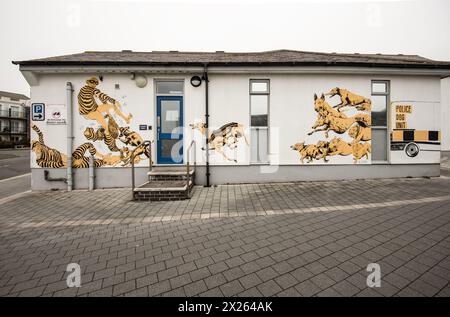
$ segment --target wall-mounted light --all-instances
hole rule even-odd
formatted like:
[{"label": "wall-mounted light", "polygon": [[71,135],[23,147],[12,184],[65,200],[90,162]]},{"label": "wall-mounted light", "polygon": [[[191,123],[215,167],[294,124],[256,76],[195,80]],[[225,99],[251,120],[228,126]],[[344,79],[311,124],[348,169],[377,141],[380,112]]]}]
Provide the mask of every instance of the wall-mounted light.
[{"label": "wall-mounted light", "polygon": [[144,88],[147,84],[147,78],[145,76],[141,75],[137,75],[134,80],[137,87],[142,88]]},{"label": "wall-mounted light", "polygon": [[148,83],[147,78],[143,75],[139,75],[135,73],[131,73],[130,75],[130,79],[135,81],[136,86],[140,88],[144,88],[147,84]]},{"label": "wall-mounted light", "polygon": [[200,86],[202,82],[202,78],[199,76],[193,76],[190,81],[191,85],[194,87],[198,87]]}]

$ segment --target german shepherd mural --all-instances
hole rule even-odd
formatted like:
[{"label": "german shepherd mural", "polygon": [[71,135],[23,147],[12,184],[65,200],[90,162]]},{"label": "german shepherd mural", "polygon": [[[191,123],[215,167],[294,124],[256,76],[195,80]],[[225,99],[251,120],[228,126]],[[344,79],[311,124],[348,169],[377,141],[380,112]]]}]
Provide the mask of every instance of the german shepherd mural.
[{"label": "german shepherd mural", "polygon": [[[225,159],[229,161],[233,161],[237,163],[237,160],[228,158],[221,148],[226,147],[233,149],[237,149],[238,138],[243,138],[248,147],[249,143],[245,135],[243,125],[235,122],[225,124],[218,129],[210,131],[207,139],[207,148],[202,148],[202,150],[213,150],[221,154]],[[202,122],[194,124],[190,124],[190,128],[199,130],[202,135],[206,135],[206,124]]]},{"label": "german shepherd mural", "polygon": [[348,106],[352,106],[358,110],[371,112],[371,99],[363,97],[353,93],[347,90],[337,87],[332,89],[328,93],[324,94],[332,97],[337,95],[341,98],[341,103],[335,106],[339,112],[342,107]]},{"label": "german shepherd mural", "polygon": [[[314,109],[317,114],[316,120],[312,127],[312,131],[308,133],[308,137],[317,132],[324,132],[324,135],[327,140],[321,140],[314,144],[305,144],[305,142],[301,142],[291,146],[291,149],[299,152],[302,165],[305,159],[307,163],[311,163],[315,160],[324,160],[324,162],[329,162],[329,157],[338,155],[343,156],[353,155],[353,163],[356,163],[363,158],[369,159],[369,153],[371,153],[371,144],[369,143],[371,139],[371,100],[350,92],[347,89],[332,88],[328,94],[322,94],[320,98],[314,93]],[[326,101],[325,95],[333,96],[338,94],[341,98],[341,103],[333,107]],[[362,112],[349,117],[341,111],[341,107],[352,106],[357,110]],[[353,140],[349,143],[343,139],[335,137],[328,141],[330,131],[338,135],[346,135]]]}]

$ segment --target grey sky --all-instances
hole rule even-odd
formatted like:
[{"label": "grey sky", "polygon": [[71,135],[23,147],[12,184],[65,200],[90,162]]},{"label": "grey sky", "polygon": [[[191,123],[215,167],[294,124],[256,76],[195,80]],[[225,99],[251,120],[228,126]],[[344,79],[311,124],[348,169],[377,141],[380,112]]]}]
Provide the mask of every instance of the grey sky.
[{"label": "grey sky", "polygon": [[11,60],[22,60],[81,52],[87,50],[114,50],[131,49],[137,51],[165,50],[230,51],[257,51],[284,48],[310,51],[341,52],[418,54],[433,59],[450,60],[450,0],[386,0],[382,1],[330,0],[216,0],[203,1],[197,0],[68,0],[1,0],[0,5],[1,18],[0,23],[1,40],[0,61],[0,90],[29,94],[29,87],[16,66],[11,64]]}]

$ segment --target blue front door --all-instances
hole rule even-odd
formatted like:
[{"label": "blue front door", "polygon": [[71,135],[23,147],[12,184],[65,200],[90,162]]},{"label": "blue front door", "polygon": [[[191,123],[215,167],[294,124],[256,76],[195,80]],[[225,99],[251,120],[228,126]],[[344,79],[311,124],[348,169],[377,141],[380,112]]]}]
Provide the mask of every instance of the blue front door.
[{"label": "blue front door", "polygon": [[183,164],[183,96],[157,96],[157,162],[160,164]]}]

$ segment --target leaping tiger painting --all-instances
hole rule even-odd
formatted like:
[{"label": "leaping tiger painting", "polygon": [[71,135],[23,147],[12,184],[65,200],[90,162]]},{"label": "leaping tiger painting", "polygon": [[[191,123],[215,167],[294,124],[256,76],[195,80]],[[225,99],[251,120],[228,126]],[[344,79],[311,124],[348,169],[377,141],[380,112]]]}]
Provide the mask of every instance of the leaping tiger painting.
[{"label": "leaping tiger painting", "polygon": [[[97,121],[108,134],[109,130],[108,124],[104,118],[104,114],[109,114],[111,110],[112,110],[127,123],[129,123],[132,117],[132,115],[125,116],[120,109],[121,106],[119,102],[103,93],[97,88],[99,81],[96,77],[92,77],[86,80],[86,85],[81,88],[78,95],[79,113],[87,119]],[[98,104],[96,99],[100,100],[103,103]]]},{"label": "leaping tiger painting", "polygon": [[37,126],[33,124],[32,129],[37,133],[38,137],[38,141],[34,140],[31,141],[31,150],[35,153],[36,157],[36,162],[38,166],[46,168],[60,168],[67,167],[67,155],[62,153],[55,149],[49,147],[45,144],[43,134]]}]

